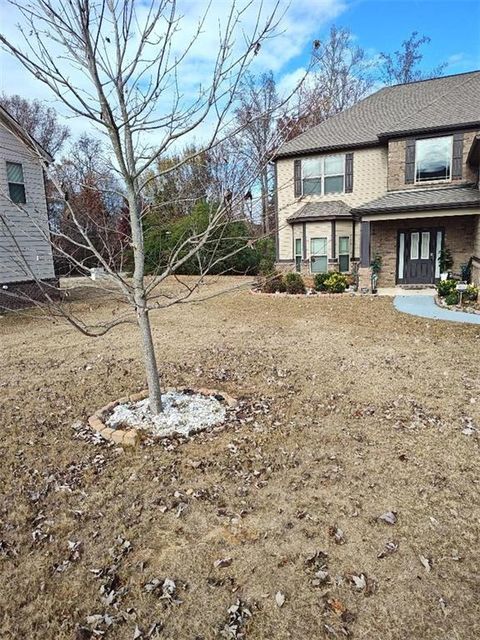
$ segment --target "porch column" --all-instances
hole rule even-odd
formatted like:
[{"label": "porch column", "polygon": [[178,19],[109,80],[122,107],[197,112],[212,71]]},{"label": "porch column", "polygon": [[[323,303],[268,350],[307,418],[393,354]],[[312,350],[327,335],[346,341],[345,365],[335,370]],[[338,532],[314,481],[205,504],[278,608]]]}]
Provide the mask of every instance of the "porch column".
[{"label": "porch column", "polygon": [[370,222],[362,221],[361,224],[360,249],[360,267],[370,267],[370,239],[371,231]]}]

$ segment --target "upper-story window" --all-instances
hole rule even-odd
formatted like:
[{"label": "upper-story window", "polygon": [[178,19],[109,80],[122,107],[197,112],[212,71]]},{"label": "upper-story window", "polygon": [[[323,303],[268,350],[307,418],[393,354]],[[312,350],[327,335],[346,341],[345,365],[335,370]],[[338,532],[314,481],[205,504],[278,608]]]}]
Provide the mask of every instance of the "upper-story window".
[{"label": "upper-story window", "polygon": [[14,203],[21,204],[26,203],[26,197],[24,179],[22,164],[10,162],[7,161],[6,165],[7,169],[7,178],[10,198]]},{"label": "upper-story window", "polygon": [[446,136],[440,137],[416,140],[415,157],[415,181],[419,182],[443,180],[451,180],[453,136]]},{"label": "upper-story window", "polygon": [[302,189],[303,195],[323,195],[337,193],[343,193],[345,189],[345,154],[327,156],[302,159]]}]

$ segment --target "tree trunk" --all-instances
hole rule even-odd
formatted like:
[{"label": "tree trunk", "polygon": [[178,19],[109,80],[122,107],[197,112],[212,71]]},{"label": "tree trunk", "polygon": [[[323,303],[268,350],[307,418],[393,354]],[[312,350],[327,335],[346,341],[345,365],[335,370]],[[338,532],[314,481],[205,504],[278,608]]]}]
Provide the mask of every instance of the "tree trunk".
[{"label": "tree trunk", "polygon": [[142,343],[149,396],[150,411],[157,416],[162,410],[161,392],[160,383],[147,306],[145,290],[145,262],[143,233],[141,219],[141,207],[135,190],[135,186],[132,182],[129,186],[129,193],[128,198],[134,260],[134,270],[133,274],[134,296],[137,318]]},{"label": "tree trunk", "polygon": [[269,218],[268,203],[268,168],[263,168],[261,175],[261,189],[262,211],[262,219],[263,233],[268,234],[270,230]]},{"label": "tree trunk", "polygon": [[141,339],[144,357],[149,397],[149,403],[151,412],[155,415],[161,413],[163,409],[162,405],[160,381],[153,342],[150,321],[147,309],[137,306],[137,318]]}]

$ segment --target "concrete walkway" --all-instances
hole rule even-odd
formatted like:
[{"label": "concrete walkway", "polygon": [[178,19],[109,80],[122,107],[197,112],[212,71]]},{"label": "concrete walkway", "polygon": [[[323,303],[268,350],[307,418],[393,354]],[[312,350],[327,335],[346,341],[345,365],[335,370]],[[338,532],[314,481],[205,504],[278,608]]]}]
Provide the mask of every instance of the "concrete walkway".
[{"label": "concrete walkway", "polygon": [[440,307],[436,304],[433,295],[415,295],[414,296],[402,295],[397,295],[394,299],[394,306],[398,311],[412,315],[439,320],[445,320],[454,322],[474,324],[480,324],[480,315],[450,310]]}]

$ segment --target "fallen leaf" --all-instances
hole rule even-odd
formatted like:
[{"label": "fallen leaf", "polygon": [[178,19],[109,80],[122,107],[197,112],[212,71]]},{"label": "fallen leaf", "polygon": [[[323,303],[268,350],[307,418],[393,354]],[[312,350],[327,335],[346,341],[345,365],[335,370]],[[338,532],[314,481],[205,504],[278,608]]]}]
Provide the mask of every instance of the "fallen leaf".
[{"label": "fallen leaf", "polygon": [[232,564],[233,560],[230,556],[227,558],[219,559],[214,562],[214,567],[218,569],[219,568],[224,568],[228,567]]},{"label": "fallen leaf", "polygon": [[427,572],[431,572],[432,560],[422,555],[419,556],[420,561],[424,567]]},{"label": "fallen leaf", "polygon": [[275,600],[278,607],[281,608],[284,604],[286,599],[284,594],[282,592],[278,591],[275,596]]},{"label": "fallen leaf", "polygon": [[342,529],[341,529],[336,525],[334,525],[329,528],[328,532],[331,537],[333,537],[336,544],[344,544],[346,541],[344,533]]},{"label": "fallen leaf", "polygon": [[381,559],[393,554],[397,552],[399,546],[398,542],[394,541],[390,541],[385,544],[385,545],[384,549],[377,555],[377,558]]},{"label": "fallen leaf", "polygon": [[352,574],[351,579],[355,585],[355,587],[359,590],[364,590],[366,586],[366,580],[364,574],[360,574],[359,576]]},{"label": "fallen leaf", "polygon": [[377,517],[377,519],[382,521],[390,525],[394,525],[397,521],[397,512],[393,511],[388,511]]}]

